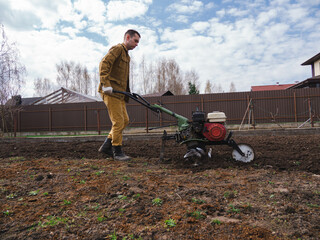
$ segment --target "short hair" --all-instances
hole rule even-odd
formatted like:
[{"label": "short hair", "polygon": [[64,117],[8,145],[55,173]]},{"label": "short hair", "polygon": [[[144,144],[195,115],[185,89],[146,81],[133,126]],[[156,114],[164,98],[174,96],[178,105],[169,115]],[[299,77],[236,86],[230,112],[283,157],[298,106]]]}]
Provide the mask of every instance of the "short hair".
[{"label": "short hair", "polygon": [[141,34],[140,36],[139,32],[135,31],[137,30],[130,29],[128,30],[127,30],[124,36],[128,35],[127,34],[131,35],[129,36],[132,37],[136,34],[141,38]]}]

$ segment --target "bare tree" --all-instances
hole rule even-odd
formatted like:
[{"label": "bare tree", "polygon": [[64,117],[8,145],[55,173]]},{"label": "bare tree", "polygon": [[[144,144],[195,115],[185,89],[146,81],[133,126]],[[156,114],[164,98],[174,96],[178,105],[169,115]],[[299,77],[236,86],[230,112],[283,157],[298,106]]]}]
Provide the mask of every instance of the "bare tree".
[{"label": "bare tree", "polygon": [[84,68],[83,69],[82,75],[83,79],[83,90],[82,92],[87,95],[91,94],[91,78],[89,73],[88,72],[88,71],[86,67]]},{"label": "bare tree", "polygon": [[65,61],[61,61],[61,63],[60,64],[56,64],[57,73],[57,77],[56,80],[59,85],[66,88],[70,88],[72,84],[71,82],[72,80],[72,72],[75,64],[73,61],[69,62]]},{"label": "bare tree", "polygon": [[61,63],[56,65],[57,72],[57,76],[56,80],[59,85],[66,88],[85,94],[87,94],[91,93],[91,77],[86,67],[81,65],[80,63],[76,63],[72,61],[69,62],[65,61],[61,61]]},{"label": "bare tree", "polygon": [[212,93],[222,93],[223,91],[223,90],[220,83],[217,85],[218,84],[213,84],[212,87]]},{"label": "bare tree", "polygon": [[183,76],[179,66],[174,59],[170,59],[167,64],[168,66],[168,70],[167,74],[168,80],[168,89],[169,89],[176,95],[182,95],[187,93],[187,83],[184,83],[183,80]]},{"label": "bare tree", "polygon": [[156,67],[155,72],[156,76],[155,87],[154,92],[160,92],[164,91],[169,90],[174,94],[177,95],[181,95],[186,94],[187,90],[187,83],[184,84],[182,71],[181,71],[179,66],[174,59],[166,60],[168,59],[162,58],[156,63]]},{"label": "bare tree", "polygon": [[[184,82],[188,83],[192,83],[191,84],[190,86],[189,84],[189,89],[191,85],[192,87],[193,87],[195,92],[197,92],[197,94],[199,94],[199,90],[200,86],[199,81],[199,77],[198,73],[194,70],[190,70],[185,73],[185,78]],[[190,92],[190,89],[189,90]]]},{"label": "bare tree", "polygon": [[141,61],[139,65],[140,89],[143,94],[164,92],[170,90],[173,94],[178,95],[182,95],[187,94],[188,90],[188,82],[191,82],[198,90],[199,86],[199,77],[195,70],[188,71],[184,74],[177,62],[173,59],[160,58],[154,62],[147,63],[144,56],[143,56]]},{"label": "bare tree", "polygon": [[99,79],[99,73],[97,69],[98,68],[94,68],[93,76],[92,78],[93,92],[94,94],[92,95],[97,97],[98,95],[98,88],[100,80]]},{"label": "bare tree", "polygon": [[207,80],[205,88],[205,94],[213,93],[212,92],[212,85],[210,81],[211,80]]},{"label": "bare tree", "polygon": [[230,84],[230,90],[228,91],[232,92],[236,92],[236,88],[234,83],[232,81]]},{"label": "bare tree", "polygon": [[130,87],[129,85],[130,89],[131,92],[135,92],[136,76],[136,63],[132,56],[130,62],[130,63],[129,79],[131,80],[129,81]]},{"label": "bare tree", "polygon": [[166,59],[162,58],[164,59],[159,59],[157,63],[156,64],[155,74],[156,76],[156,84],[154,91],[157,92],[162,92],[169,89],[165,89],[167,88],[167,79],[166,75],[167,69]]},{"label": "bare tree", "polygon": [[145,94],[146,94],[149,88],[148,79],[148,68],[145,60],[145,56],[143,54],[141,61],[139,65],[139,71],[142,84],[142,93]]},{"label": "bare tree", "polygon": [[25,82],[24,81],[23,76],[26,72],[25,66],[20,63],[19,54],[18,50],[15,45],[15,43],[11,43],[9,42],[4,29],[4,25],[0,24],[0,109],[0,114],[2,123],[0,132],[3,132],[7,130],[6,122],[13,116],[13,112],[17,104],[9,104],[5,105],[8,100],[14,96],[18,95],[21,88]]},{"label": "bare tree", "polygon": [[53,83],[47,78],[36,78],[34,82],[34,89],[35,95],[33,96],[40,96],[42,97],[47,95],[51,93],[54,89]]}]

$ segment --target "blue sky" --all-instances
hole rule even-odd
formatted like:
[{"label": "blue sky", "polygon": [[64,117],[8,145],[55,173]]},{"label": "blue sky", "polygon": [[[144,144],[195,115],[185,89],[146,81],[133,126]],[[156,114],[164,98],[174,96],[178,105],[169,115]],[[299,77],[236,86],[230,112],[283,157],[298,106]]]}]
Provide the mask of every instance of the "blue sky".
[{"label": "blue sky", "polygon": [[[98,0],[0,0],[0,21],[5,27],[9,40],[16,42],[21,55],[21,61],[27,68],[26,84],[22,92],[23,97],[33,97],[33,79],[46,77],[54,81],[56,77],[55,65],[62,60],[74,61],[83,64],[92,72],[97,68],[101,59],[112,45],[122,42],[124,32],[131,27],[138,30],[142,36],[139,46],[129,54],[138,65],[143,56],[148,63],[163,57],[174,58],[183,71],[195,70],[200,76],[200,92],[204,92],[205,83],[208,79],[213,84],[220,85],[225,92],[229,90],[231,81],[234,83],[237,91],[250,91],[250,87],[254,85],[284,84],[302,81],[311,76],[311,66],[300,66],[303,62],[320,52],[320,0],[234,0],[209,1],[205,0],[114,0],[107,1]],[[139,91],[139,75],[137,76],[133,91]]]}]

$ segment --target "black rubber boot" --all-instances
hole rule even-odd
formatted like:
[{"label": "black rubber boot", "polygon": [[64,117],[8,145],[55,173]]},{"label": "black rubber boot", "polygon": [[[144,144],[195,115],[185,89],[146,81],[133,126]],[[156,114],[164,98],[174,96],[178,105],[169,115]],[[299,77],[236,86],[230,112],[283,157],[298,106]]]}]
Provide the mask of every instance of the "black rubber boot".
[{"label": "black rubber boot", "polygon": [[104,153],[112,157],[113,155],[112,146],[111,142],[112,140],[108,138],[106,138],[104,142],[101,146],[98,151],[101,153]]},{"label": "black rubber boot", "polygon": [[131,160],[131,158],[123,153],[121,146],[113,146],[113,156],[114,160],[121,161],[127,161]]}]

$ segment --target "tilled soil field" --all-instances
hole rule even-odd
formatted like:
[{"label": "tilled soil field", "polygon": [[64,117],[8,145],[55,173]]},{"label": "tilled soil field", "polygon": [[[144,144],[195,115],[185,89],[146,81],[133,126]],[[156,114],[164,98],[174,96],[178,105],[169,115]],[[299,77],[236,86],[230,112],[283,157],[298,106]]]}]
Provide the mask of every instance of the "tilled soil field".
[{"label": "tilled soil field", "polygon": [[212,146],[212,158],[204,160],[198,167],[182,158],[187,149],[172,142],[168,142],[165,154],[165,161],[159,163],[160,140],[133,140],[124,142],[124,151],[134,159],[128,162],[117,162],[96,152],[102,142],[93,141],[87,142],[74,141],[70,142],[30,142],[26,141],[6,143],[0,141],[0,239],[235,239],[320,239],[320,135],[304,136],[280,136],[236,137],[236,141],[250,144],[255,149],[256,159],[252,162],[247,164],[236,162],[231,158],[231,148],[227,146]]}]

